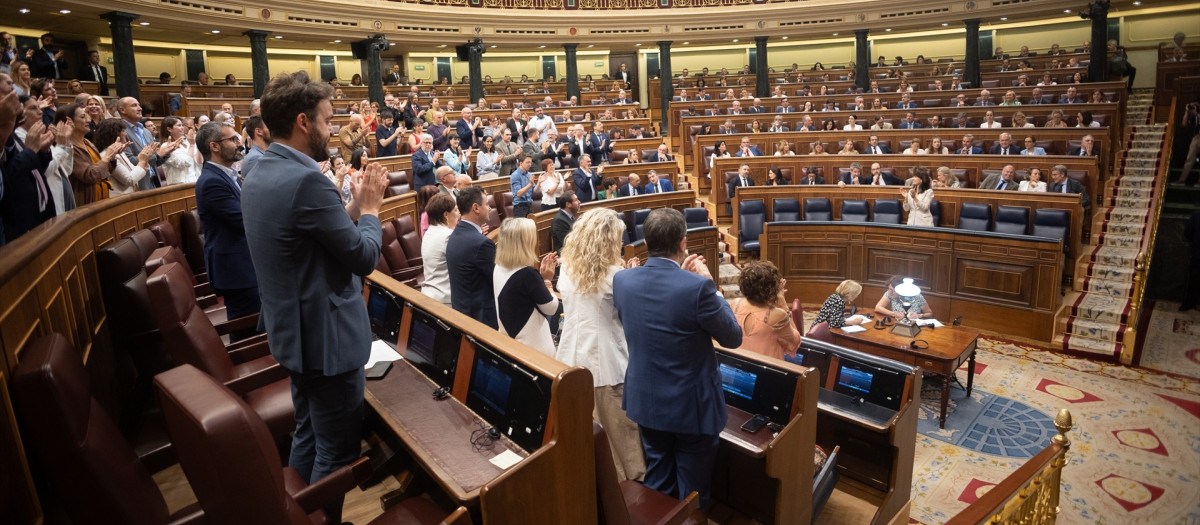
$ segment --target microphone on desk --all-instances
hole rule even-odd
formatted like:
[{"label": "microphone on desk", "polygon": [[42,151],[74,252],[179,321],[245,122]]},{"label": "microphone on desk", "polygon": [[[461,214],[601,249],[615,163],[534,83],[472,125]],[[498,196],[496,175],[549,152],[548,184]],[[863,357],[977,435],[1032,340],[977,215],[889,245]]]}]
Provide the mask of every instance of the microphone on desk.
[{"label": "microphone on desk", "polygon": [[963,320],[963,316],[958,316],[953,320],[952,325],[955,326],[959,326],[961,325]]}]

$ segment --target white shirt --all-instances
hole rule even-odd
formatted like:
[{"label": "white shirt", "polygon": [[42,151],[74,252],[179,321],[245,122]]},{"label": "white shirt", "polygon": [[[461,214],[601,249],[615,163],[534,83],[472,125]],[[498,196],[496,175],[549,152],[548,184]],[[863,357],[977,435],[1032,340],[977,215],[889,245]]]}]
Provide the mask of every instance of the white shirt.
[{"label": "white shirt", "polygon": [[997,121],[994,121],[989,124],[990,123],[985,122],[980,125],[980,128],[1002,128],[1001,123]]},{"label": "white shirt", "polygon": [[421,289],[422,293],[446,305],[451,305],[451,289],[446,258],[446,250],[449,237],[453,230],[443,224],[434,224],[429,226],[422,239],[421,250],[423,265],[424,281]]},{"label": "white shirt", "polygon": [[857,124],[853,125],[853,128],[851,125],[847,124],[848,125],[843,126],[843,130],[851,131],[850,130],[860,131],[863,129],[861,125]]},{"label": "white shirt", "polygon": [[[556,205],[556,199],[561,196],[565,195],[566,191],[564,178],[558,172],[551,172],[550,176],[541,185],[541,191],[542,195],[541,202],[543,206],[550,206],[552,207]],[[554,184],[556,180],[557,186],[556,190],[552,193],[547,190]]]},{"label": "white shirt", "polygon": [[552,118],[544,114],[540,117],[536,116],[529,120],[528,127],[539,130],[539,142],[545,140],[546,135],[549,130],[554,130],[557,132],[555,124]]},{"label": "white shirt", "polygon": [[554,359],[570,366],[583,366],[592,372],[594,388],[623,384],[628,363],[628,350],[622,323],[613,302],[613,278],[621,266],[610,266],[607,275],[596,291],[588,294],[577,294],[575,285],[569,276],[570,272],[564,264],[557,283],[564,306],[564,329]]}]

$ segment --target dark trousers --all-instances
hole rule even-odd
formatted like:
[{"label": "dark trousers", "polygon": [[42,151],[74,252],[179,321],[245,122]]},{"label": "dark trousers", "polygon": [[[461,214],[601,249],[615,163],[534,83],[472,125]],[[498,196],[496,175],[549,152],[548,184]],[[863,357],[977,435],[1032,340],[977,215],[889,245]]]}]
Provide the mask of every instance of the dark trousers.
[{"label": "dark trousers", "polygon": [[[228,290],[214,290],[223,297],[228,321],[243,317],[260,313],[261,305],[258,287]],[[237,331],[230,334],[230,341],[235,342],[253,336],[259,332],[255,329]]]},{"label": "dark trousers", "polygon": [[527,217],[531,211],[531,203],[522,203],[520,204],[514,204],[513,209],[514,217],[521,218]]},{"label": "dark trousers", "polygon": [[[291,374],[291,385],[296,421],[289,464],[308,483],[316,482],[343,466],[352,462],[359,456],[362,427],[364,391],[364,370],[359,368],[339,375],[327,376],[320,371]],[[338,498],[325,509],[331,523],[341,523],[342,498]]]},{"label": "dark trousers", "polygon": [[698,492],[700,508],[707,509],[711,495],[711,480],[720,440],[719,435],[684,434],[661,431],[639,425],[646,464],[646,471],[643,485],[682,500],[693,491]]}]

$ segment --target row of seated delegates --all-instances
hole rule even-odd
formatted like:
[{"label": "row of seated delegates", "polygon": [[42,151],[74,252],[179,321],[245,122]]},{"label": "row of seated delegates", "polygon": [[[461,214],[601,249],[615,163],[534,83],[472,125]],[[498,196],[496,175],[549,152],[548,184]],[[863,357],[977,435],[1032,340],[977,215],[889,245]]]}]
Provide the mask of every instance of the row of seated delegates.
[{"label": "row of seated delegates", "polygon": [[[925,119],[923,124],[916,111],[906,111],[903,117],[898,124],[894,124],[889,120],[878,114],[868,129],[873,130],[907,129],[976,128],[990,129],[1007,127],[1020,128],[1029,128],[1038,127],[1021,111],[1015,112],[1011,118],[1008,126],[1004,126],[1004,117],[997,117],[990,109],[977,125],[965,112],[960,112],[948,122],[944,122],[940,115],[934,115]],[[764,130],[762,120],[754,119],[741,130],[731,119],[727,119],[716,128],[716,134],[771,133],[792,131],[780,115],[776,115]],[[804,115],[794,131],[861,131],[865,128],[856,115],[848,115],[843,126],[835,119],[825,119],[818,125],[811,115]],[[1073,118],[1074,127],[1061,109],[1054,109],[1046,117],[1042,127],[1051,128],[1073,127],[1082,128],[1102,127],[1089,110],[1078,111]],[[711,123],[703,123],[697,135],[714,134]]]}]

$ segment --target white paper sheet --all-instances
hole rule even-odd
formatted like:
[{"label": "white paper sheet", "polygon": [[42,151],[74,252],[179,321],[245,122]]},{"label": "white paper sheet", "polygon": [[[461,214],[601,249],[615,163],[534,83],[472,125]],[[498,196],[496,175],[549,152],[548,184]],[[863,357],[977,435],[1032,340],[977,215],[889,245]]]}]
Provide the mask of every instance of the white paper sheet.
[{"label": "white paper sheet", "polygon": [[369,369],[377,363],[381,361],[394,361],[402,359],[401,355],[380,339],[372,342],[370,355],[367,363],[364,368]]},{"label": "white paper sheet", "polygon": [[918,326],[932,326],[936,328],[945,326],[942,323],[935,319],[917,319],[915,321]]},{"label": "white paper sheet", "polygon": [[841,328],[842,331],[846,333],[852,333],[865,332],[866,329],[859,325],[846,325]]},{"label": "white paper sheet", "polygon": [[506,469],[520,462],[524,458],[510,450],[505,450],[505,451],[489,460],[493,464],[502,469]]}]

